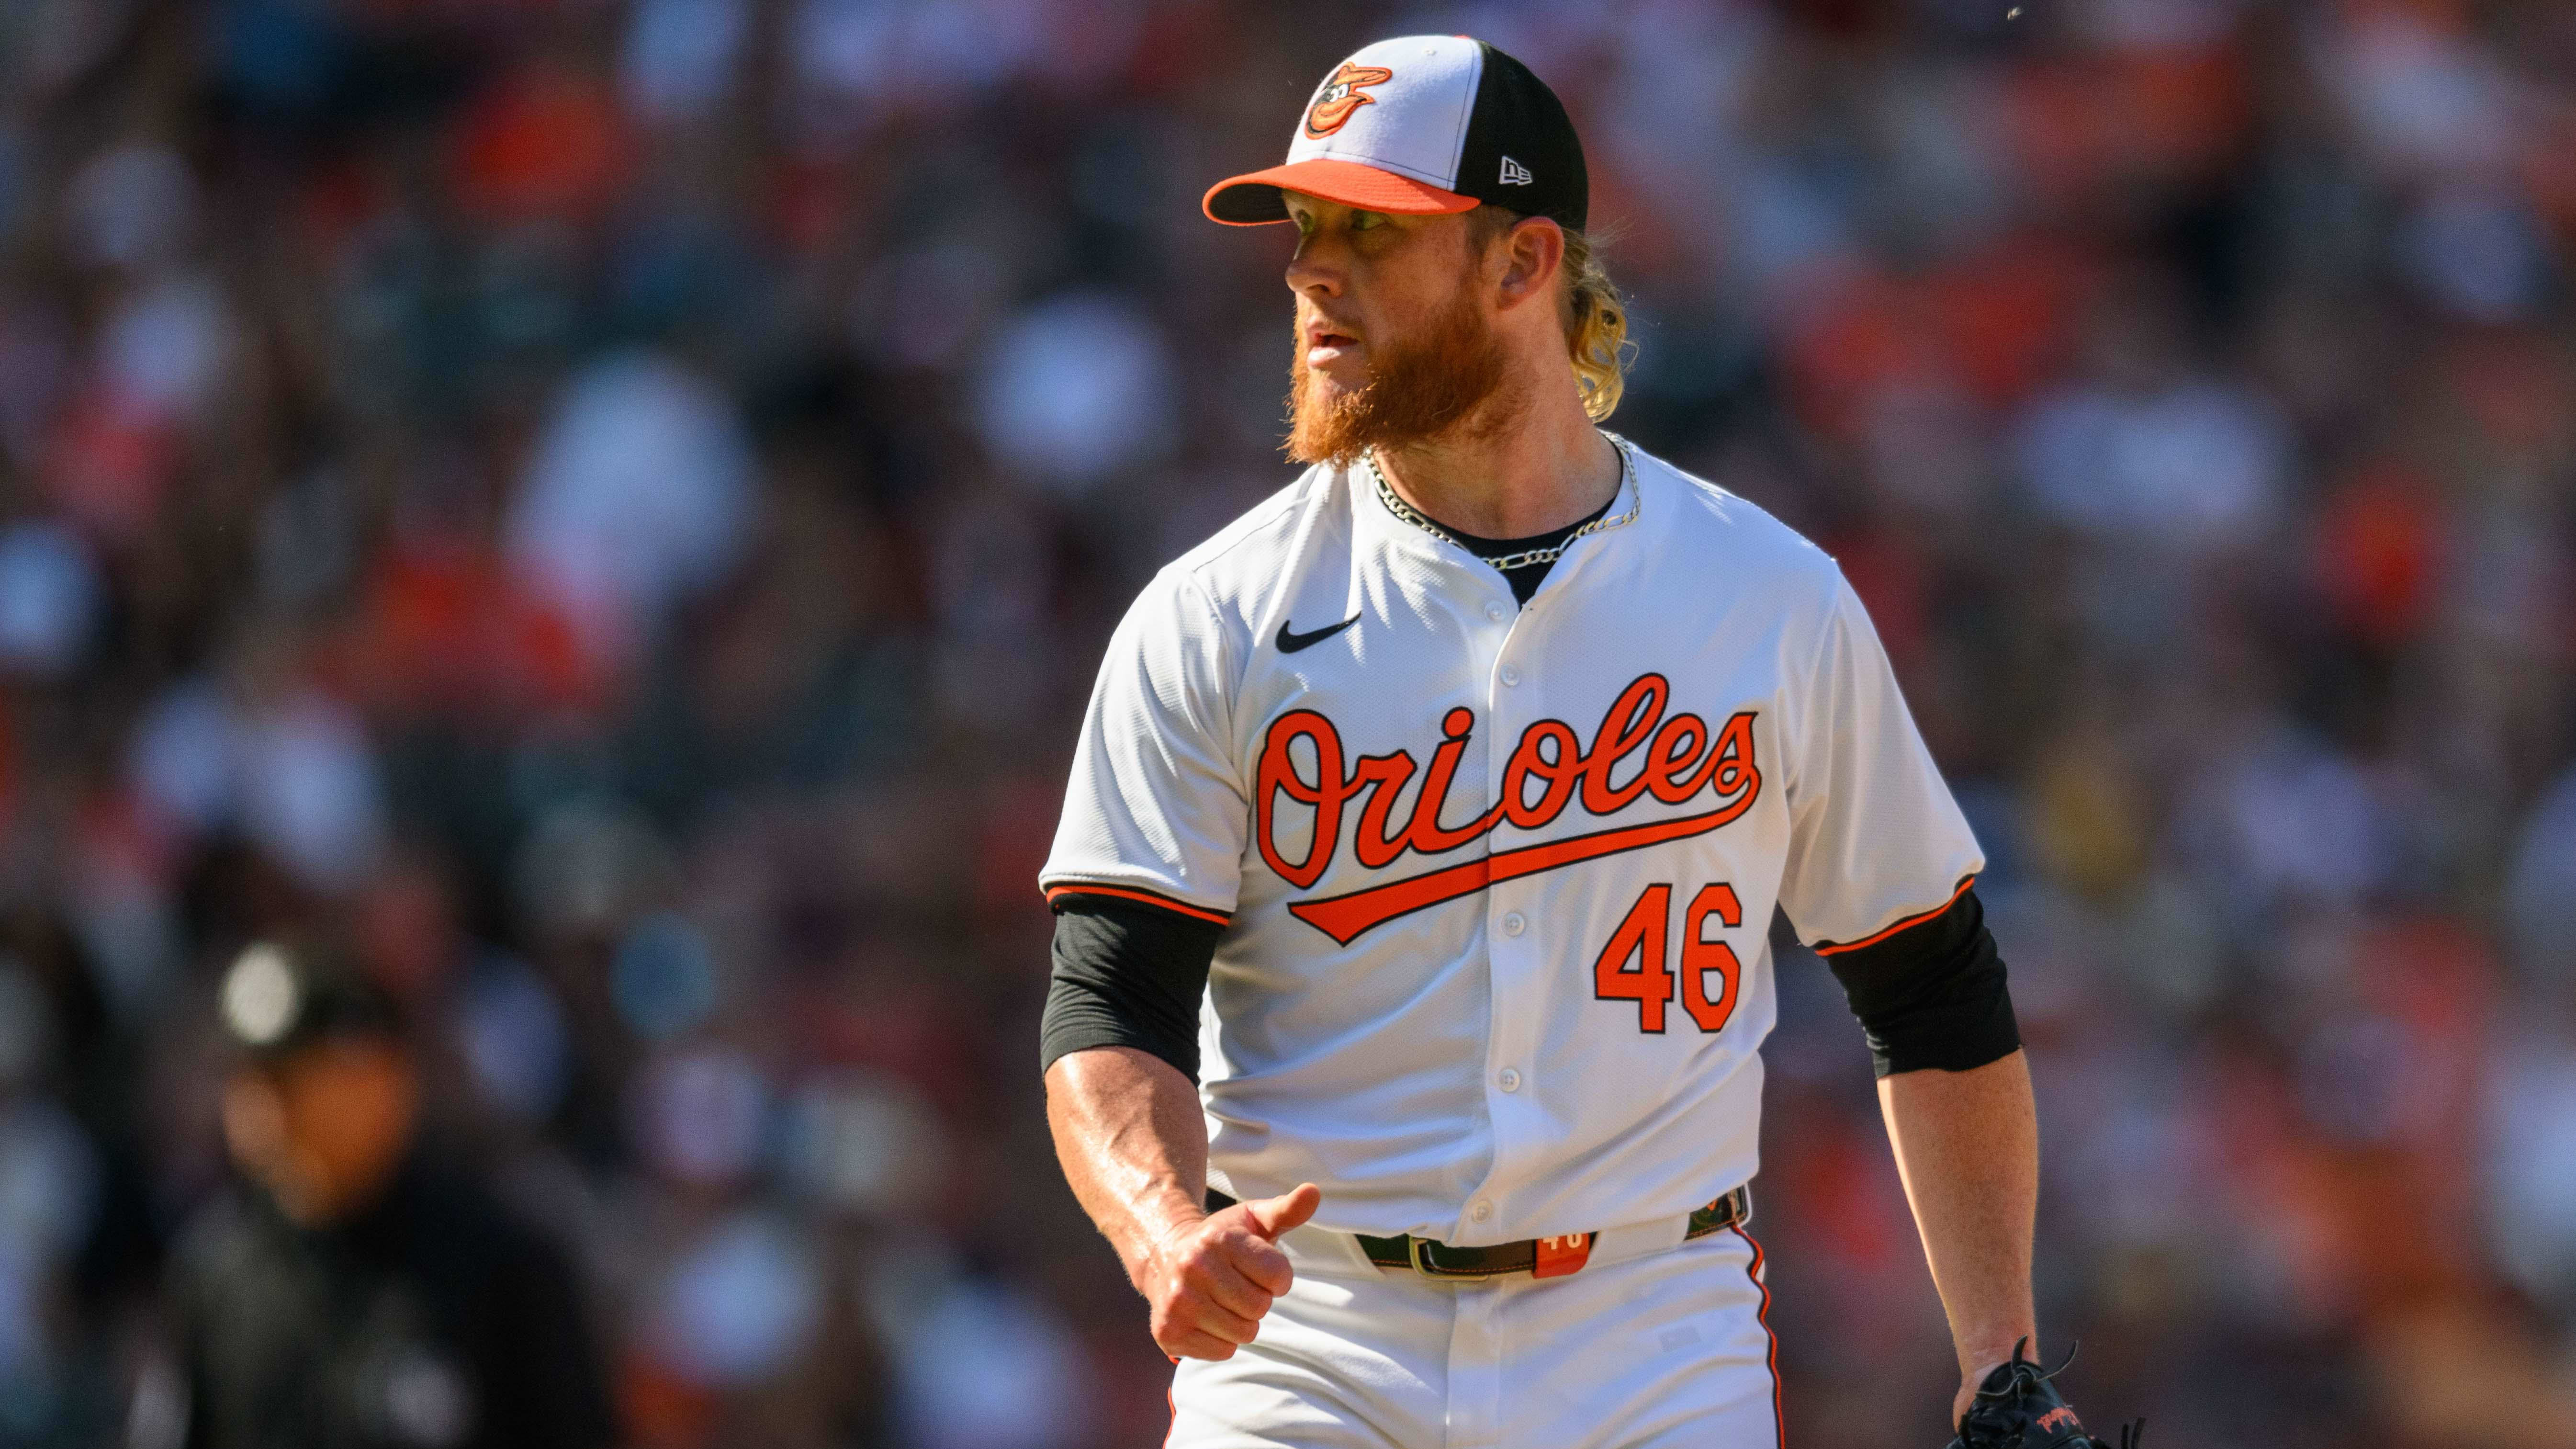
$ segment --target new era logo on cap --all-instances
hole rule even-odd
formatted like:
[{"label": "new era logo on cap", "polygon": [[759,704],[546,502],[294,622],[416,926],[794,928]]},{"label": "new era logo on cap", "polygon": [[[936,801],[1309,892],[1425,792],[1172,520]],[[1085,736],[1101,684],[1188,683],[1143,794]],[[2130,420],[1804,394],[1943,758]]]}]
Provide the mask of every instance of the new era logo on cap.
[{"label": "new era logo on cap", "polygon": [[1580,230],[1587,223],[1588,187],[1580,143],[1558,98],[1521,62],[1491,46],[1464,36],[1411,36],[1377,42],[1353,54],[1327,75],[1305,105],[1283,165],[1227,179],[1210,190],[1202,206],[1212,219],[1238,225],[1287,220],[1281,191],[1296,191],[1367,210],[1412,214],[1455,213],[1491,201]]}]

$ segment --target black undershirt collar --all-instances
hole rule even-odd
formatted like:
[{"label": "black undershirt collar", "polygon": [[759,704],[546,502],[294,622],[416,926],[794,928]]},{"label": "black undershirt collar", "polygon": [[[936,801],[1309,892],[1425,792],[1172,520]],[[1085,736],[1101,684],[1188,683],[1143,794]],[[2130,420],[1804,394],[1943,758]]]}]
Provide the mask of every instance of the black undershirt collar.
[{"label": "black undershirt collar", "polygon": [[[1483,559],[1555,547],[1568,541],[1575,533],[1606,515],[1619,495],[1615,494],[1590,514],[1558,529],[1516,539],[1491,539],[1469,533],[1443,520],[1431,519],[1465,549]],[[1525,605],[1549,573],[1555,560],[1544,560],[1500,571],[1519,604]]]}]

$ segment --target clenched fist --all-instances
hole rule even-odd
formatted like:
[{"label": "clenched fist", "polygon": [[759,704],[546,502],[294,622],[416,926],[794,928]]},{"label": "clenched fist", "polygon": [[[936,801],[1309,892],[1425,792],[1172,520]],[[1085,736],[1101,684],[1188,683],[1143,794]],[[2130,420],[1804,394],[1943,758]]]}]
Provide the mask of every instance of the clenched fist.
[{"label": "clenched fist", "polygon": [[1259,1322],[1276,1298],[1287,1291],[1293,1279],[1290,1263],[1275,1242],[1281,1234],[1310,1220],[1321,1200],[1320,1189],[1308,1182],[1278,1197],[1239,1203],[1176,1228],[1152,1246],[1131,1276],[1150,1307],[1152,1336],[1169,1356],[1224,1360],[1257,1335]]}]

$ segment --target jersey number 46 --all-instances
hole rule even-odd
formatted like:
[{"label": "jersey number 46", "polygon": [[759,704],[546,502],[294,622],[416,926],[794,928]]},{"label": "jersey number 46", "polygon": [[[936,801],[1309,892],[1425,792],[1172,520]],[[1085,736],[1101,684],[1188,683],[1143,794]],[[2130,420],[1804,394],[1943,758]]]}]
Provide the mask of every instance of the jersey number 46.
[{"label": "jersey number 46", "polygon": [[[1596,999],[1636,1001],[1641,1032],[1663,1034],[1676,983],[1668,948],[1673,886],[1658,882],[1646,888],[1606,944],[1594,967]],[[1712,915],[1727,929],[1742,926],[1742,909],[1735,894],[1726,882],[1703,887],[1684,909],[1680,932],[1680,999],[1683,1008],[1702,1032],[1715,1033],[1723,1028],[1736,1006],[1742,964],[1726,942],[1703,939]]]}]

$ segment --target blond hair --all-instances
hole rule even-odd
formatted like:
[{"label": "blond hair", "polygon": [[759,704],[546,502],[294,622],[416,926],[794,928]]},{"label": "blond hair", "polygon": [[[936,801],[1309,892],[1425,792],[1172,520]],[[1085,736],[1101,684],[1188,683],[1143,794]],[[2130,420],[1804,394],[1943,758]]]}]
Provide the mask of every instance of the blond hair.
[{"label": "blond hair", "polygon": [[[1563,227],[1562,273],[1566,284],[1560,295],[1560,308],[1571,366],[1588,415],[1596,422],[1608,420],[1623,398],[1626,371],[1636,346],[1627,336],[1627,303],[1601,261],[1598,241],[1586,232]],[[1524,217],[1508,208],[1489,203],[1479,206],[1471,216],[1478,252]]]}]

